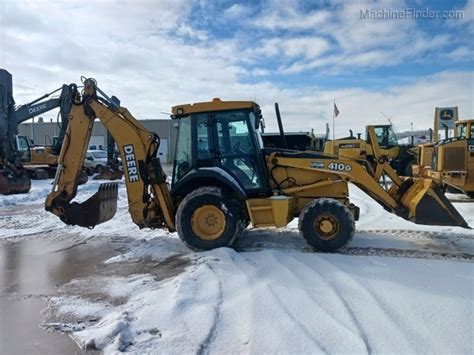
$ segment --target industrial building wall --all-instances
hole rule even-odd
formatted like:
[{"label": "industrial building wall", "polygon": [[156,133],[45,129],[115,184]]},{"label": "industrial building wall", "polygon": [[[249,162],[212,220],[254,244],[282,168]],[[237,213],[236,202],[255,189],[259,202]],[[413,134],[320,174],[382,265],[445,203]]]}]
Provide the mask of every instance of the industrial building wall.
[{"label": "industrial building wall", "polygon": [[[159,151],[159,156],[163,162],[171,162],[174,156],[177,132],[177,129],[174,121],[170,119],[164,119],[162,120],[140,120],[139,122],[149,130],[157,133],[161,140]],[[34,124],[30,123],[23,123],[19,125],[19,134],[26,136],[33,140],[34,144],[39,145],[52,144],[54,136],[58,136],[60,130],[57,122],[35,122]],[[100,121],[96,120],[92,132],[89,147],[93,149],[99,149],[99,146],[106,150],[107,142],[107,131]]]}]

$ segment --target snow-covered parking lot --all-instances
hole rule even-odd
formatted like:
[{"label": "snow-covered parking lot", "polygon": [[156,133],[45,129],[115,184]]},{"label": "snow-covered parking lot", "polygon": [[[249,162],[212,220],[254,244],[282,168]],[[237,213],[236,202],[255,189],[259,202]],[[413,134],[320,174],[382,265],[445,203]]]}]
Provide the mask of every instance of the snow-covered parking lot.
[{"label": "snow-covered parking lot", "polygon": [[[247,230],[235,250],[224,248],[195,254],[182,245],[177,235],[158,230],[139,230],[129,218],[124,185],[119,188],[119,208],[115,218],[91,230],[67,226],[43,209],[43,201],[50,188],[50,181],[35,181],[30,195],[0,197],[0,224],[2,244],[16,243],[24,239],[72,239],[77,244],[89,244],[98,239],[122,239],[124,243],[119,252],[101,261],[91,273],[55,285],[56,291],[44,296],[47,302],[40,324],[44,331],[65,332],[82,348],[100,349],[107,353],[126,351],[133,353],[381,353],[473,353],[474,232],[459,228],[417,226],[387,213],[358,189],[351,188],[352,201],[362,209],[356,235],[349,246],[337,254],[313,253],[299,236],[295,220],[285,229]],[[470,225],[474,227],[474,203],[454,203]],[[91,181],[78,189],[82,199],[93,193],[99,184]],[[0,283],[3,291],[13,286],[3,278]],[[167,270],[160,275],[152,268]],[[16,293],[12,292],[7,297],[14,298]]]}]

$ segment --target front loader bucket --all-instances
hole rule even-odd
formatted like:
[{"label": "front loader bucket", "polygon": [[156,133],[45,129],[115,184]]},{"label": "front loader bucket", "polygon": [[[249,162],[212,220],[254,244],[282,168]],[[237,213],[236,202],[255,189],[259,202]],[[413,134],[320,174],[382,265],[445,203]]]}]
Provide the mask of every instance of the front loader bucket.
[{"label": "front loader bucket", "polygon": [[92,228],[94,226],[109,220],[115,215],[117,207],[118,186],[117,183],[105,183],[100,185],[99,190],[87,200],[81,203],[73,203],[69,205],[64,209],[64,213],[61,218],[65,224],[75,225]]},{"label": "front loader bucket", "polygon": [[31,181],[29,177],[28,177],[26,173],[18,175],[15,174],[11,171],[3,168],[0,172],[0,194],[5,195],[13,194],[28,193],[31,187]]},{"label": "front loader bucket", "polygon": [[417,224],[446,226],[458,226],[466,228],[470,228],[468,224],[442,192],[439,185],[435,184],[431,179],[423,178],[408,178],[400,187],[399,191],[405,191],[402,196],[399,196],[401,202],[408,210],[408,219]]}]

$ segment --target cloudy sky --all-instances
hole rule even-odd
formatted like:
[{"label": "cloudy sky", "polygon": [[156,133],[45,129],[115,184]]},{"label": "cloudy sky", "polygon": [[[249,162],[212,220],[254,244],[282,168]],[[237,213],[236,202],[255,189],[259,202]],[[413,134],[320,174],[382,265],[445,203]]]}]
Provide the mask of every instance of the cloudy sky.
[{"label": "cloudy sky", "polygon": [[[255,100],[262,106],[268,131],[276,129],[273,108],[273,102],[279,102],[286,130],[314,130],[322,133],[326,122],[331,122],[334,99],[340,111],[337,121],[336,135],[345,135],[350,127],[359,132],[368,123],[386,123],[384,115],[391,117],[398,131],[409,130],[411,122],[416,130],[432,127],[435,106],[458,106],[462,118],[473,117],[474,78],[473,69],[474,0],[434,1],[404,1],[392,0],[370,1],[316,0],[304,1],[268,0],[239,2],[211,0],[73,0],[51,1],[0,0],[0,66],[13,74],[15,99],[18,104],[25,103],[66,83],[79,82],[81,76],[94,77],[105,92],[118,96],[126,107],[139,119],[168,118],[160,112],[169,112],[172,105],[203,101],[216,97],[226,100]],[[396,16],[395,11],[409,13],[402,19],[364,19],[362,14],[369,10],[377,16]],[[432,18],[422,18],[427,10],[438,11]],[[444,18],[458,16],[451,11],[461,11],[462,18]],[[414,19],[413,10],[419,11]]]}]

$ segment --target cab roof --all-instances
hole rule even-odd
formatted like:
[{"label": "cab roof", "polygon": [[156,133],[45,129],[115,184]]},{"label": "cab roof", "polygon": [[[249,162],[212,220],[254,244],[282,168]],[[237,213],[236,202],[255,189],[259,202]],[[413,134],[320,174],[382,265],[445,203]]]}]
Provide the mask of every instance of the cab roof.
[{"label": "cab roof", "polygon": [[185,104],[174,106],[172,108],[172,119],[183,117],[193,113],[220,111],[238,109],[253,109],[259,106],[258,104],[252,101],[223,101],[216,98],[211,101],[207,102],[202,102],[190,104]]},{"label": "cab roof", "polygon": [[474,119],[462,119],[464,120],[459,120],[455,122],[456,125],[470,123],[474,123]]}]

